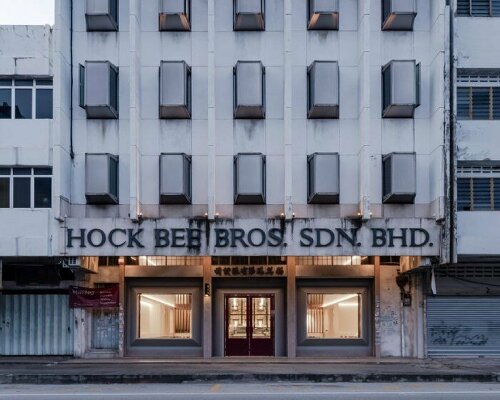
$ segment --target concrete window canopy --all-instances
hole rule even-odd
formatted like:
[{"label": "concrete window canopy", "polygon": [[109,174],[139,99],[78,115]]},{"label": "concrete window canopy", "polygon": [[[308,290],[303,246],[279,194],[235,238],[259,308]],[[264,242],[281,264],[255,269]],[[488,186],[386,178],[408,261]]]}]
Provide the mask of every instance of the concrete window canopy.
[{"label": "concrete window canopy", "polygon": [[119,0],[86,0],[85,16],[86,20],[87,31],[118,31],[119,27],[118,22],[118,8]]},{"label": "concrete window canopy", "polygon": [[414,21],[417,14],[416,0],[382,0],[382,30],[407,31],[413,30]]},{"label": "concrete window canopy", "polygon": [[265,0],[233,0],[234,17],[233,28],[236,31],[265,31]]},{"label": "concrete window canopy", "polygon": [[118,156],[107,153],[87,153],[85,156],[85,180],[86,184],[85,195],[88,204],[118,204]]},{"label": "concrete window canopy", "polygon": [[415,110],[420,104],[420,64],[417,64],[415,60],[393,60],[382,67],[382,118],[413,118]]},{"label": "concrete window canopy", "polygon": [[340,179],[339,166],[339,153],[314,153],[308,156],[308,204],[337,204],[339,201],[339,183]]},{"label": "concrete window canopy", "polygon": [[234,204],[266,204],[266,157],[260,153],[239,153],[234,158]]},{"label": "concrete window canopy", "polygon": [[332,61],[314,61],[308,68],[308,118],[339,118],[339,71],[338,62]]},{"label": "concrete window canopy", "polygon": [[191,68],[183,61],[162,61],[160,68],[160,118],[165,119],[191,119]]},{"label": "concrete window canopy", "polygon": [[160,157],[160,204],[191,204],[191,195],[192,191],[191,186],[192,176],[191,157],[183,153],[163,153]]},{"label": "concrete window canopy", "polygon": [[265,119],[265,68],[260,61],[238,61],[233,69],[234,101],[234,118],[241,119]]},{"label": "concrete window canopy", "polygon": [[307,30],[339,30],[339,0],[308,0],[308,17]]},{"label": "concrete window canopy", "polygon": [[159,31],[191,31],[191,0],[161,0],[161,7],[159,15]]},{"label": "concrete window canopy", "polygon": [[384,156],[382,161],[383,189],[383,203],[414,203],[416,195],[416,153],[391,153]]},{"label": "concrete window canopy", "polygon": [[118,119],[119,93],[119,73],[118,68],[108,61],[87,61],[84,66],[80,65],[80,106],[86,110],[87,118],[92,119]]}]

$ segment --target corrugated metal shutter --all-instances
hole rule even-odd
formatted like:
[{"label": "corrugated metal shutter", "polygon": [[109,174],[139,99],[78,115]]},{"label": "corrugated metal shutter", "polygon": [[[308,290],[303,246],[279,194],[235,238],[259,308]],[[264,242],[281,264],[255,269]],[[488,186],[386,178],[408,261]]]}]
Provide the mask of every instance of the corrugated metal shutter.
[{"label": "corrugated metal shutter", "polygon": [[432,357],[453,356],[463,356],[500,355],[500,297],[453,297],[427,297],[427,341],[428,355]]},{"label": "corrugated metal shutter", "polygon": [[92,333],[92,349],[107,349],[111,350],[118,349],[119,326],[118,311],[114,309],[97,309],[93,310]]},{"label": "corrugated metal shutter", "polygon": [[0,355],[13,355],[17,356],[28,355],[73,355],[73,310],[69,308],[68,295],[50,294],[5,294],[0,296]]}]

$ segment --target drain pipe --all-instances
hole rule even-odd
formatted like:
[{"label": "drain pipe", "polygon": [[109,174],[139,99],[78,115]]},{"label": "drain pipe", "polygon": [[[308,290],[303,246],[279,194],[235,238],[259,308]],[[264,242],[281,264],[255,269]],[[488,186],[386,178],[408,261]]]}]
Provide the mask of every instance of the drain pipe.
[{"label": "drain pipe", "polygon": [[71,78],[70,79],[70,154],[71,160],[74,160],[75,155],[73,145],[73,97],[74,91],[73,86],[74,82],[73,59],[73,18],[74,20],[73,13],[73,0],[70,0],[70,74]]}]

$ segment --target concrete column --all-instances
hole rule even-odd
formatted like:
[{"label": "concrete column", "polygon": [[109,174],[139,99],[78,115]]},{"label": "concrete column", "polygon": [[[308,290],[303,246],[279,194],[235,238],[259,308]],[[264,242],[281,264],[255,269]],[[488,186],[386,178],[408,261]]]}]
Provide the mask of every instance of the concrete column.
[{"label": "concrete column", "polygon": [[[203,329],[203,358],[212,358],[212,298],[215,294],[212,289],[212,270],[211,257],[204,257],[203,260]],[[211,296],[205,296],[205,285],[210,285]]]},{"label": "concrete column", "polygon": [[216,186],[216,125],[215,117],[216,113],[215,88],[215,81],[216,77],[215,68],[215,0],[208,0],[208,65],[207,72],[208,80],[208,130],[207,134],[208,138],[208,163],[207,167],[208,191],[208,217],[211,221],[215,218],[216,210],[216,194],[215,190]]},{"label": "concrete column", "polygon": [[140,152],[139,143],[140,121],[140,101],[141,97],[140,88],[140,53],[139,49],[140,45],[140,6],[138,0],[130,0],[129,7],[129,12],[130,30],[129,34],[130,48],[129,52],[130,72],[129,78],[130,84],[129,94],[130,102],[129,110],[130,116],[129,142],[130,183],[130,219],[137,220],[140,213]]},{"label": "concrete column", "polygon": [[375,300],[374,311],[375,315],[374,316],[374,356],[380,359],[381,355],[381,343],[380,336],[381,338],[380,313],[381,287],[380,264],[380,257],[376,256],[374,259],[374,302]]},{"label": "concrete column", "polygon": [[297,336],[297,316],[296,283],[296,257],[287,257],[287,295],[286,293],[287,300],[287,356],[290,358],[296,358]]},{"label": "concrete column", "polygon": [[292,62],[292,51],[293,47],[292,38],[292,0],[284,0],[284,51],[285,49],[284,58],[284,148],[285,180],[285,198],[284,211],[286,219],[292,219],[293,215],[293,206],[292,202],[293,186],[292,140],[293,136],[292,131],[292,89],[293,85]]},{"label": "concrete column", "polygon": [[124,357],[125,351],[125,306],[125,300],[126,296],[125,289],[126,291],[125,282],[125,272],[124,257],[120,257],[119,264],[119,280],[118,278],[119,286],[119,328],[118,349],[118,353],[119,357]]},{"label": "concrete column", "polygon": [[371,74],[372,70],[371,45],[373,38],[370,21],[371,15],[371,9],[370,0],[365,0],[359,2],[359,36],[360,50],[359,67],[360,71],[359,118],[360,146],[359,157],[359,190],[360,200],[359,211],[363,219],[371,219],[370,193],[371,185],[371,179],[370,175],[374,168],[370,156],[370,142],[372,138],[373,124],[371,118]]}]

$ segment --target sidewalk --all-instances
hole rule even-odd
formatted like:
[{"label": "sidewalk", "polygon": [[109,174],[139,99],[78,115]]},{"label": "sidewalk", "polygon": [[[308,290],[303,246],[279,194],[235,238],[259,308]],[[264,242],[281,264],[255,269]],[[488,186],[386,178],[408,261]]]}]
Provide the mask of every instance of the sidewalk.
[{"label": "sidewalk", "polygon": [[374,358],[358,359],[241,359],[184,359],[168,360],[134,359],[129,358],[100,360],[51,358],[0,358],[0,384],[46,384],[111,383],[171,383],[194,382],[251,382],[262,381],[345,382],[500,382],[500,359],[489,358],[473,359],[451,359],[429,360],[403,359],[378,359]]}]

